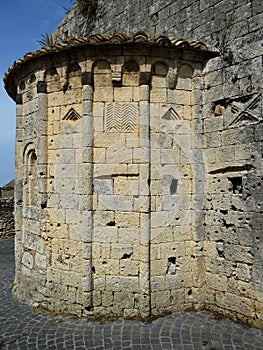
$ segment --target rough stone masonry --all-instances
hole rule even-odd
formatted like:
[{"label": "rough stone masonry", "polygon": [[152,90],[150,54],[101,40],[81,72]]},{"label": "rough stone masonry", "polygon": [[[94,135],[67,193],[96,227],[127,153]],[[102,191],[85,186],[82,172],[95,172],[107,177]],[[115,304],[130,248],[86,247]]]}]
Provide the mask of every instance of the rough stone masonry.
[{"label": "rough stone masonry", "polygon": [[12,182],[4,186],[5,187],[0,188],[0,238],[6,238],[13,237],[15,233],[14,220],[14,183]]},{"label": "rough stone masonry", "polygon": [[[99,0],[96,14],[87,22],[85,16],[70,14],[54,36],[62,43],[51,50],[28,54],[12,68],[5,79],[7,91],[17,102],[16,236],[17,244],[16,293],[19,298],[59,313],[90,314],[103,317],[118,316],[145,318],[179,310],[205,308],[259,327],[263,325],[262,260],[262,53],[262,10],[259,1],[194,1],[125,2],[119,7]],[[108,37],[97,35],[84,39],[70,37],[87,36],[91,31],[109,32],[123,29],[129,30],[146,29],[156,40],[152,41],[142,32],[133,35],[131,41],[123,34]],[[216,47],[220,56],[206,62],[215,55],[197,40],[203,40],[212,47]],[[184,36],[193,41],[191,45],[185,40],[171,41],[166,35],[178,38]]]}]

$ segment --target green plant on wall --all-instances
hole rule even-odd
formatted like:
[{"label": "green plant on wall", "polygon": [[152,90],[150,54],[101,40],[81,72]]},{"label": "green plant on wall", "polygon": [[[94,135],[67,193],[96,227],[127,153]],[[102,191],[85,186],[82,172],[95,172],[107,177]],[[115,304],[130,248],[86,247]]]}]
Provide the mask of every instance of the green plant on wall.
[{"label": "green plant on wall", "polygon": [[[78,12],[83,13],[84,13],[88,11],[95,11],[97,8],[98,4],[98,0],[76,0],[74,3],[74,7]],[[74,0],[70,0],[72,1]]]},{"label": "green plant on wall", "polygon": [[47,34],[41,34],[41,39],[37,41],[39,42],[38,43],[40,44],[41,48],[49,48],[55,44],[54,40],[53,40],[52,36],[50,36]]},{"label": "green plant on wall", "polygon": [[238,76],[239,75],[235,74],[233,75],[231,80],[234,85],[238,80]]},{"label": "green plant on wall", "polygon": [[231,48],[226,48],[225,52],[223,52],[223,57],[224,61],[225,61],[229,64],[231,65],[233,63],[234,55],[234,54]]},{"label": "green plant on wall", "polygon": [[216,43],[215,45],[218,49],[224,62],[225,62],[229,65],[232,65],[234,60],[234,53],[231,47],[230,48],[231,36],[231,29],[233,25],[235,18],[234,19],[234,14],[232,14],[227,18],[229,19],[224,19],[221,30],[218,31],[215,35],[216,39]]}]

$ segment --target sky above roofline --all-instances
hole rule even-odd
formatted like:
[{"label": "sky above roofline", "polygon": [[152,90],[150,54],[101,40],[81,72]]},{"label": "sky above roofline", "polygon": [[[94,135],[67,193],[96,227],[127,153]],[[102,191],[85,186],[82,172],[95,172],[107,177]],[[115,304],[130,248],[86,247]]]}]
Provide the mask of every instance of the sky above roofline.
[{"label": "sky above roofline", "polygon": [[[1,42],[0,65],[0,73],[2,77],[15,60],[24,56],[26,52],[39,50],[40,46],[37,40],[41,40],[41,35],[50,34],[56,30],[59,24],[66,15],[66,8],[72,7],[70,0],[14,0],[11,2],[2,2],[0,14],[0,30],[2,34]],[[11,181],[14,177],[15,157],[15,104],[5,91],[3,86],[3,82],[1,78],[0,89],[0,187]]]}]

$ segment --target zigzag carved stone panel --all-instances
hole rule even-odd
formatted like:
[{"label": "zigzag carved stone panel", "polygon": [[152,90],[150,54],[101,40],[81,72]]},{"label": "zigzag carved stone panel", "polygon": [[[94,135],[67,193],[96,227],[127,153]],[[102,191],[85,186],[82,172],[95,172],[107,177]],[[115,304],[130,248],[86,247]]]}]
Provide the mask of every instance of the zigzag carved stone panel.
[{"label": "zigzag carved stone panel", "polygon": [[127,132],[131,132],[136,131],[138,122],[138,105],[135,103],[109,103],[106,107],[106,129],[109,131]]}]

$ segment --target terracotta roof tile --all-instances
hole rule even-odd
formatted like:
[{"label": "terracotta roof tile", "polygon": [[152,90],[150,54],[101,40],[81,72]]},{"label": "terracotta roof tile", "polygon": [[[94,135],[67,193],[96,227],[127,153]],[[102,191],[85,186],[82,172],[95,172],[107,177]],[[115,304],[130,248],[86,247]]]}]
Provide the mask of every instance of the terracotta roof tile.
[{"label": "terracotta roof tile", "polygon": [[184,39],[171,39],[165,35],[161,35],[155,39],[151,39],[145,31],[138,31],[133,36],[129,36],[125,33],[117,33],[111,36],[103,34],[93,34],[86,37],[74,37],[68,38],[58,43],[45,48],[41,48],[35,52],[27,52],[22,59],[17,59],[4,76],[5,88],[12,98],[14,98],[10,92],[8,86],[8,80],[12,74],[21,66],[30,60],[50,53],[69,49],[72,47],[77,47],[89,45],[119,45],[123,44],[132,45],[136,45],[143,44],[147,46],[153,46],[172,47],[180,49],[188,49],[196,51],[204,50],[210,53],[210,57],[218,56],[218,53],[213,51],[209,51],[207,47],[204,43],[198,41],[190,42]]}]

